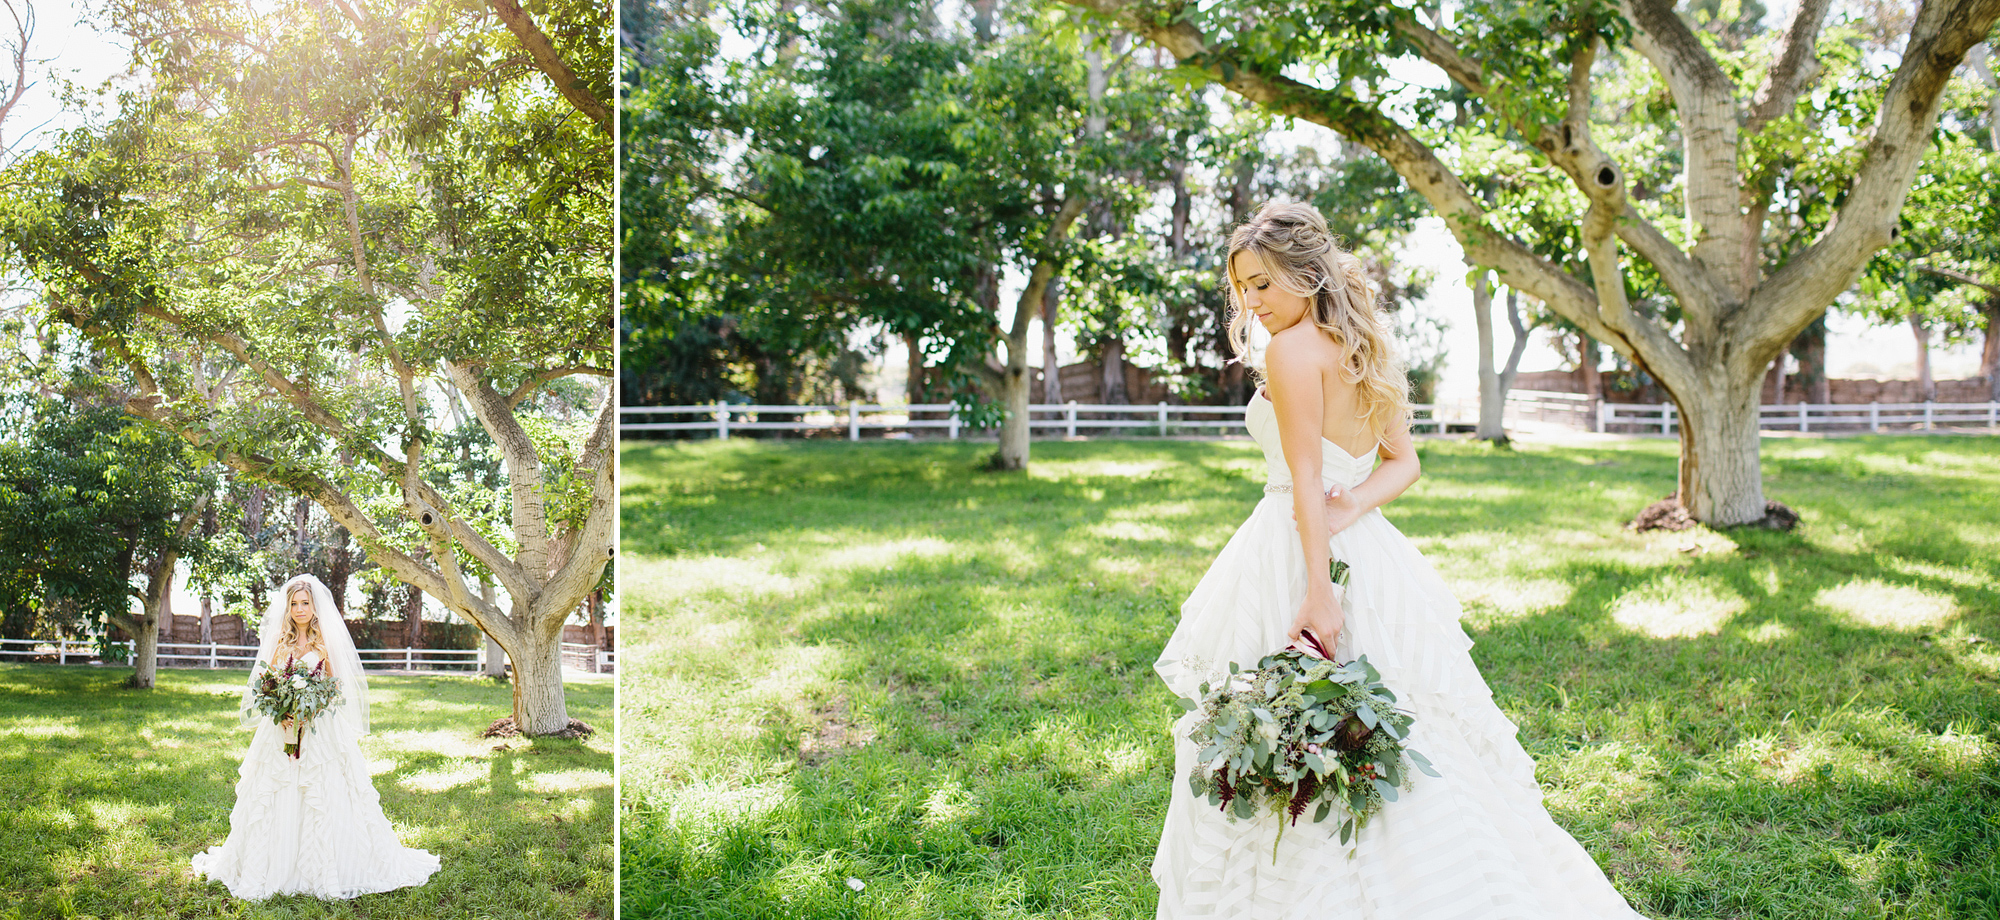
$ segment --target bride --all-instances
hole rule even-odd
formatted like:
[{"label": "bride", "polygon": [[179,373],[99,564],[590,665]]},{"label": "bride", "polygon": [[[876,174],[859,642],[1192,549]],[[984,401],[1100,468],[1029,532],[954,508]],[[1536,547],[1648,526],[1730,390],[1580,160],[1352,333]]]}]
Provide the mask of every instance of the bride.
[{"label": "bride", "polygon": [[[1364,653],[1415,718],[1409,745],[1427,755],[1443,778],[1416,775],[1413,786],[1366,825],[1351,851],[1326,830],[1338,822],[1289,829],[1280,842],[1276,817],[1235,820],[1192,794],[1187,781],[1197,752],[1188,738],[1199,709],[1177,721],[1173,792],[1152,871],[1160,890],[1158,917],[1300,918],[1319,917],[1497,920],[1504,918],[1637,918],[1585,851],[1548,816],[1528,757],[1467,652],[1472,644],[1458,624],[1461,608],[1431,565],[1379,511],[1420,476],[1408,429],[1406,380],[1363,267],[1335,245],[1321,215],[1308,205],[1273,203],[1232,234],[1227,271],[1234,308],[1228,335],[1239,359],[1248,353],[1248,317],[1253,314],[1270,333],[1261,388],[1246,408],[1246,425],[1267,459],[1266,493],[1182,606],[1182,618],[1155,667],[1176,695],[1199,699],[1201,685],[1312,634],[1343,660]],[[1328,578],[1334,557],[1352,566],[1345,595]]]},{"label": "bride", "polygon": [[[424,883],[440,867],[439,859],[426,851],[403,848],[383,813],[357,738],[368,730],[367,687],[360,660],[328,589],[314,575],[295,576],[278,591],[266,623],[257,659],[279,669],[294,659],[309,666],[324,663],[339,685],[341,703],[303,725],[275,723],[253,707],[253,692],[263,668],[254,666],[243,696],[242,720],[256,731],[242,765],[226,842],[192,858],[194,872],[222,882],[237,897],[256,900],[284,893],[342,899]],[[289,741],[302,741],[296,758],[283,751]]]}]

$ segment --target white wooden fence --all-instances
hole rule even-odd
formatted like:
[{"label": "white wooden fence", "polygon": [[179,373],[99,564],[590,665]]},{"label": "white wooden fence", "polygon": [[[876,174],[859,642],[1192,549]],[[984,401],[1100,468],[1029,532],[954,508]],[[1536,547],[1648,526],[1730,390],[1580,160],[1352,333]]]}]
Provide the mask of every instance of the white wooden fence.
[{"label": "white wooden fence", "polygon": [[[1803,402],[1793,405],[1763,405],[1760,410],[1760,428],[1764,430],[1829,431],[1935,430],[1940,427],[2000,429],[2000,403],[1982,403],[1812,404]],[[1673,404],[1653,405],[1600,402],[1596,406],[1595,431],[1676,433],[1679,425],[1677,408]]]},{"label": "white wooden fence", "polygon": [[[954,440],[969,426],[960,419],[955,404],[878,405],[856,404],[799,406],[714,404],[703,406],[620,407],[620,432],[665,431],[699,432],[726,439],[735,431],[844,431],[848,440],[859,440],[864,430],[916,432],[921,429],[943,429]],[[1243,427],[1245,406],[1127,405],[1078,404],[1030,404],[1029,430],[1075,437],[1081,432],[1113,430],[1156,435],[1215,433]],[[1413,427],[1442,431],[1444,423],[1434,405],[1417,405]],[[691,416],[698,420],[653,421],[657,418],[686,419]],[[766,416],[779,416],[785,420],[766,420]]]},{"label": "white wooden fence", "polygon": [[[801,406],[715,404],[699,406],[621,407],[621,432],[688,431],[727,439],[731,434],[752,431],[826,431],[859,441],[864,431],[902,432],[909,436],[926,429],[941,430],[956,440],[969,426],[960,419],[955,404],[882,405],[857,403]],[[1942,427],[2000,429],[2000,403],[1801,404],[1761,406],[1760,421],[1764,430],[1831,431],[1935,430]],[[1220,433],[1242,428],[1245,406],[1111,405],[1069,403],[1029,405],[1029,429],[1042,434],[1121,433],[1158,435]],[[1673,404],[1610,403],[1582,394],[1518,389],[1509,393],[1506,415],[1509,423],[1530,421],[1599,432],[1673,434],[1679,430],[1678,410]],[[1442,433],[1451,424],[1469,425],[1475,417],[1442,404],[1414,405],[1413,431]]]},{"label": "white wooden fence", "polygon": [[[476,649],[357,649],[364,668],[379,670],[450,670],[473,671],[484,670],[487,655],[483,646]],[[159,667],[175,667],[247,669],[255,662],[257,646],[162,642],[159,646]],[[100,659],[96,642],[84,639],[34,640],[0,639],[0,659],[52,659],[59,664],[81,664]],[[565,664],[597,673],[610,673],[615,665],[615,652],[588,645],[564,642],[561,646]],[[125,648],[128,661],[134,650],[132,641],[113,643]]]}]

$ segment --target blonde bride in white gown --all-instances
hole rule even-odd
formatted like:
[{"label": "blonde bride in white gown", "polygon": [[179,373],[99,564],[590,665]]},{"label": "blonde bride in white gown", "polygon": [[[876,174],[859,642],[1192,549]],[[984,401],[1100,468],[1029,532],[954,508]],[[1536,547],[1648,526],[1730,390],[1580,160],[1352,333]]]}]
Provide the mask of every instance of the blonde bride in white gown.
[{"label": "blonde bride in white gown", "polygon": [[[254,667],[243,696],[242,719],[255,732],[241,767],[227,841],[191,858],[194,872],[221,882],[237,897],[256,900],[282,894],[303,894],[328,899],[343,899],[425,883],[440,866],[439,858],[425,851],[403,847],[383,813],[358,738],[368,730],[367,686],[358,654],[328,589],[313,575],[299,575],[279,589],[264,627],[258,659],[280,669],[291,659],[311,665],[325,663],[341,688],[341,703],[303,728],[278,724],[252,707],[252,689],[262,673]],[[283,750],[292,739],[300,742],[297,758]]]},{"label": "blonde bride in white gown", "polygon": [[[1471,643],[1459,624],[1461,608],[1429,562],[1377,509],[1402,493],[1420,474],[1407,423],[1407,385],[1380,310],[1359,260],[1337,248],[1320,213],[1303,204],[1272,204],[1235,232],[1230,242],[1231,340],[1239,357],[1247,354],[1250,315],[1272,334],[1265,352],[1264,385],[1247,407],[1246,424],[1267,459],[1265,494],[1190,595],[1156,669],[1176,695],[1199,698],[1199,685],[1297,641],[1309,629],[1343,660],[1364,653],[1415,718],[1409,744],[1429,757],[1442,778],[1423,776],[1363,828],[1353,852],[1327,831],[1339,822],[1289,828],[1280,842],[1276,817],[1236,821],[1191,793],[1187,780],[1197,751],[1187,737],[1199,710],[1178,721],[1172,797],[1152,871],[1160,890],[1158,917],[1481,920],[1637,917],[1587,853],[1546,812],[1530,759],[1468,654]],[[1344,595],[1328,579],[1331,557],[1352,566]]]}]

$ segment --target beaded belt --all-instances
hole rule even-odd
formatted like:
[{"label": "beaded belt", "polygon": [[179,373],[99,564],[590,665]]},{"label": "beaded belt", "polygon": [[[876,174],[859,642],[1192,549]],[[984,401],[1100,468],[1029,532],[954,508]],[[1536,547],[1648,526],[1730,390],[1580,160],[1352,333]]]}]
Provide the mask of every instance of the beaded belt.
[{"label": "beaded belt", "polygon": [[1263,488],[1266,493],[1282,493],[1289,494],[1293,492],[1293,486],[1289,485],[1273,484],[1266,484]]}]

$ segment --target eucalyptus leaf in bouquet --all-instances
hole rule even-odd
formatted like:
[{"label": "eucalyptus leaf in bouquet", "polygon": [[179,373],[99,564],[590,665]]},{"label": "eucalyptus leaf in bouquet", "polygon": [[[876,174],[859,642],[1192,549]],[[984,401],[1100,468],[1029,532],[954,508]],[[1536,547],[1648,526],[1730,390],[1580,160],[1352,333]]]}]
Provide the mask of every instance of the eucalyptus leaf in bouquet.
[{"label": "eucalyptus leaf in bouquet", "polygon": [[256,664],[262,673],[255,686],[251,704],[278,724],[289,718],[294,720],[295,728],[284,748],[285,753],[296,760],[300,755],[304,730],[309,727],[317,732],[316,718],[334,707],[342,699],[339,684],[327,670],[323,660],[308,668],[297,659],[291,659],[282,669],[260,660]]},{"label": "eucalyptus leaf in bouquet", "polygon": [[1232,661],[1229,676],[1216,686],[1201,684],[1202,700],[1180,699],[1183,708],[1202,713],[1189,734],[1199,751],[1188,779],[1192,792],[1236,819],[1253,820],[1261,809],[1280,816],[1280,831],[1314,805],[1313,822],[1324,822],[1337,806],[1346,816],[1339,829],[1341,843],[1349,843],[1377,812],[1410,786],[1410,767],[1438,777],[1428,759],[1405,744],[1414,717],[1396,707],[1397,698],[1364,655],[1342,664],[1293,647],[1265,656],[1254,671],[1243,671]]}]

